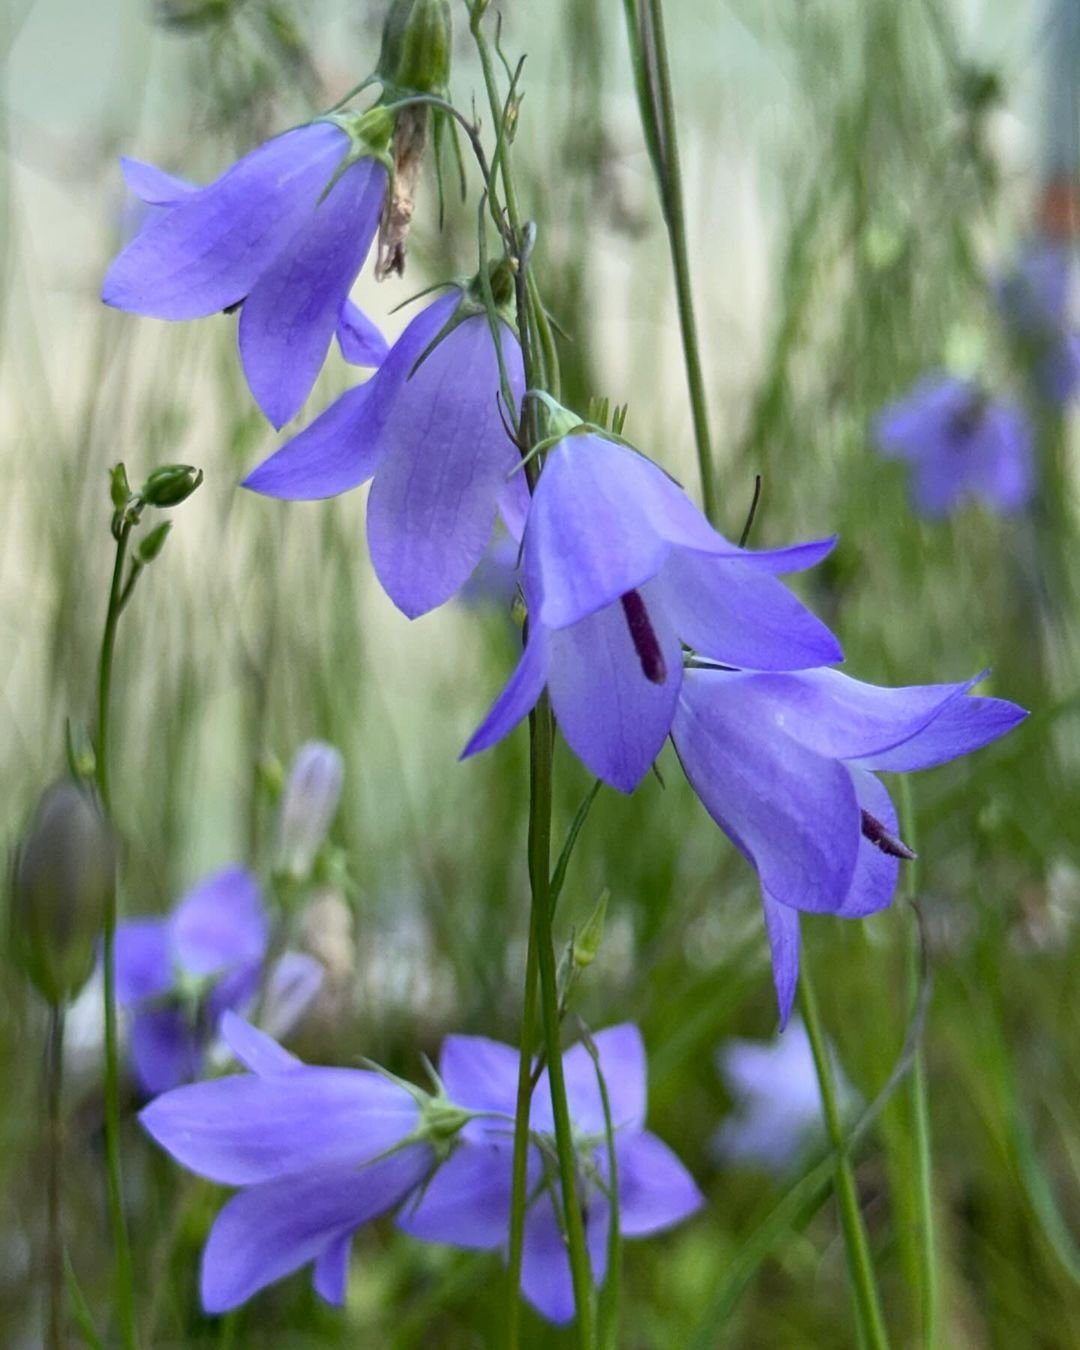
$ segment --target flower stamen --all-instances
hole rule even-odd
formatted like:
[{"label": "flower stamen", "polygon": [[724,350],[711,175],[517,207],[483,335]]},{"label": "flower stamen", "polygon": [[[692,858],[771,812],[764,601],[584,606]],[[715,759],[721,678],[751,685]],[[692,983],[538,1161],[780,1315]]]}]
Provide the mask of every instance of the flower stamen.
[{"label": "flower stamen", "polygon": [[631,638],[645,678],[655,685],[665,684],[667,672],[664,658],[642,597],[636,590],[631,590],[621,596],[621,603]]},{"label": "flower stamen", "polygon": [[861,830],[864,837],[886,855],[907,861],[915,860],[917,855],[896,836],[887,831],[884,825],[867,811],[864,808],[861,812]]}]

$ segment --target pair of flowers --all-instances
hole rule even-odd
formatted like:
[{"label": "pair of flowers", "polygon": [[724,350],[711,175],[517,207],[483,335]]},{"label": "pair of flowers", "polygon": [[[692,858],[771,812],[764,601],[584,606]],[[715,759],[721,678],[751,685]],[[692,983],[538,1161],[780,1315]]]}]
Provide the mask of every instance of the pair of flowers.
[{"label": "pair of flowers", "polygon": [[[352,1238],[359,1226],[396,1209],[398,1227],[417,1238],[477,1250],[506,1252],[509,1236],[518,1062],[517,1049],[483,1037],[449,1036],[443,1044],[434,1094],[372,1069],[340,1069],[305,1065],[231,1012],[221,1026],[229,1048],[249,1072],[178,1088],[154,1100],[140,1115],[145,1129],[185,1167],[213,1181],[240,1188],[214,1222],[202,1257],[201,1296],[207,1312],[226,1312],[280,1278],[314,1262],[314,1289],[330,1303],[344,1301]],[[703,1199],[693,1179],[667,1146],[645,1128],[646,1056],[638,1029],[626,1023],[597,1033],[591,1052],[578,1043],[562,1057],[578,1160],[577,1180],[594,1283],[604,1283],[612,1208],[608,1135],[600,1088],[601,1074],[610,1104],[620,1233],[627,1237],[646,1236],[679,1222],[700,1207]],[[537,1079],[531,1104],[522,1293],[545,1318],[563,1324],[574,1316],[573,1290],[561,1219],[547,1071]]]}]

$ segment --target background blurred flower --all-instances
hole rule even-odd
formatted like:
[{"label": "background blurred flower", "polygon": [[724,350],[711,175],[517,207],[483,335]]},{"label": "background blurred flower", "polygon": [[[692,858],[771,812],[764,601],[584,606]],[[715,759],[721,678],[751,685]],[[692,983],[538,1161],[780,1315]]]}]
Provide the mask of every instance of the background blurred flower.
[{"label": "background blurred flower", "polygon": [[268,967],[269,926],[256,879],[245,867],[231,866],[211,875],[186,894],[169,916],[127,920],[118,925],[116,936],[116,987],[118,1004],[131,1013],[130,1048],[133,1073],[147,1094],[156,1094],[199,1075],[223,1011],[258,1006],[261,1015],[283,1035],[299,1018],[318,991],[323,971],[312,956],[289,952]]},{"label": "background blurred flower", "polygon": [[996,295],[1002,314],[1018,341],[1033,370],[1038,388],[1046,399],[1059,404],[1068,401],[1080,383],[1080,335],[1070,326],[1069,297],[1072,262],[1072,247],[1064,241],[1037,240],[1029,243],[1021,253],[1014,268],[996,284]]},{"label": "background blurred flower", "polygon": [[957,509],[967,497],[978,497],[992,510],[1005,514],[1020,510],[1029,502],[1035,487],[1032,427],[1020,407],[990,398],[977,384],[942,373],[925,376],[908,396],[888,406],[877,418],[874,434],[882,456],[909,461],[912,473],[911,494],[917,512],[930,518],[942,517]]},{"label": "background blurred flower", "polygon": [[[726,1164],[760,1166],[779,1179],[796,1167],[824,1134],[820,1090],[809,1039],[801,1019],[795,1017],[774,1041],[766,1043],[733,1038],[717,1052],[717,1065],[735,1102],[734,1111],[713,1136],[713,1150]],[[845,1115],[854,1109],[859,1099],[838,1066],[830,1046],[839,1107]]]},{"label": "background blurred flower", "polygon": [[319,851],[327,836],[339,803],[344,779],[344,761],[338,750],[325,742],[311,741],[301,746],[295,757],[278,809],[277,822],[277,868],[300,882],[309,877]]}]

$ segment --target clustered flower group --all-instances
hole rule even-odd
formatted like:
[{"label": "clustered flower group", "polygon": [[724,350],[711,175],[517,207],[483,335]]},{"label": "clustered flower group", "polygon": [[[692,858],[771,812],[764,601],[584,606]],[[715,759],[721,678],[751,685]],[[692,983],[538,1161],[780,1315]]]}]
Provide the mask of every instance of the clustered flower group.
[{"label": "clustered flower group", "polygon": [[[711,816],[758,871],[782,1024],[790,1015],[798,974],[800,913],[861,917],[890,904],[906,849],[888,791],[874,773],[939,765],[1002,736],[1026,714],[1012,703],[968,695],[975,682],[890,689],[862,683],[832,668],[843,658],[837,638],[779,579],[818,563],[836,543],[832,538],[756,551],[729,543],[662,469],[611,433],[547,404],[549,435],[532,495],[504,420],[527,393],[504,263],[429,302],[389,350],[348,298],[384,206],[386,125],[370,118],[362,128],[329,119],[285,133],[250,154],[208,187],[194,188],[145,165],[127,164],[128,179],[153,213],[111,267],[103,294],[110,305],[177,320],[239,308],[239,351],[254,397],[276,427],[294,417],[311,390],[335,331],[346,357],[377,368],[248,475],[247,488],[287,500],[330,497],[370,481],[367,538],[376,575],[397,607],[414,619],[461,592],[500,527],[512,542],[528,625],[521,661],[462,754],[489,749],[529,713],[546,688],[564,739],[595,776],[624,793],[634,791],[670,737],[688,780]],[[309,1261],[320,1295],[342,1300],[352,1232],[374,1216],[395,1209],[399,1227],[421,1238],[491,1251],[507,1248],[517,1052],[481,1037],[449,1037],[432,1094],[369,1070],[306,1067],[238,1016],[266,954],[265,927],[253,878],[235,869],[205,882],[169,919],[128,926],[120,935],[123,999],[135,1009],[136,1063],[150,1089],[194,1075],[199,1036],[183,1018],[189,984],[210,979],[206,1018],[249,1072],[169,1090],[143,1110],[145,1129],[192,1171],[240,1190],[221,1211],[204,1252],[202,1291],[206,1309],[220,1312]],[[603,1281],[614,1190],[623,1235],[654,1233],[691,1213],[702,1199],[685,1169],[645,1127],[644,1050],[636,1028],[622,1025],[595,1036],[596,1063],[582,1044],[564,1056],[577,1153],[579,1194],[595,1282]],[[532,1098],[523,1293],[549,1319],[567,1321],[574,1307],[552,1160],[550,1103],[543,1074]],[[928,509],[946,509],[968,472],[974,437],[1016,438],[1004,415],[948,384],[933,396],[954,468],[927,473],[920,489]],[[882,430],[887,443],[919,460],[934,439],[901,409]],[[1019,502],[1028,483],[1004,448],[977,482]],[[617,1179],[611,1176],[599,1075],[611,1095]],[[236,939],[223,944],[214,923],[232,906],[246,911]],[[151,1041],[169,1068],[150,1079]]]}]

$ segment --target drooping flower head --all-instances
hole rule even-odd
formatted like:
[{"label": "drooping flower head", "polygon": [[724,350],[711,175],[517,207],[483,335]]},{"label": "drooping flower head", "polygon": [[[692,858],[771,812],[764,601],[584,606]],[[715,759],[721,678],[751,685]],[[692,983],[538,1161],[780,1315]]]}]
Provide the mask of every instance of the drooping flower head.
[{"label": "drooping flower head", "polygon": [[184,320],[240,307],[239,346],[246,377],[256,401],[275,427],[295,416],[314,384],[336,330],[348,358],[376,362],[385,349],[376,331],[347,298],[366,257],[381,215],[387,182],[385,151],[392,129],[392,116],[379,108],[359,118],[319,121],[283,133],[253,151],[207,187],[197,188],[147,165],[125,161],[125,176],[137,195],[155,208],[153,216],[112,263],[103,285],[103,300],[116,308],[163,319]]},{"label": "drooping flower head", "polygon": [[116,1002],[130,1013],[130,1048],[133,1072],[146,1094],[158,1093],[199,1076],[225,1010],[260,1006],[264,1020],[280,1035],[286,1035],[318,992],[322,977],[321,964],[303,953],[287,952],[268,969],[269,926],[256,879],[246,868],[232,865],[209,876],[187,893],[169,916],[125,920],[116,927]]},{"label": "drooping flower head", "polygon": [[[435,1094],[376,1071],[306,1066],[241,1019],[228,1012],[222,1022],[223,1037],[247,1073],[178,1088],[157,1098],[139,1116],[143,1127],[184,1166],[201,1176],[240,1189],[219,1212],[203,1252],[200,1296],[208,1313],[232,1309],[269,1284],[313,1262],[315,1291],[330,1303],[344,1301],[352,1234],[363,1224],[397,1207],[399,1227],[419,1238],[479,1250],[506,1250],[509,1238],[518,1053],[514,1048],[481,1037],[451,1036],[444,1042]],[[645,1129],[645,1066],[640,1034],[630,1025],[599,1032],[594,1041],[611,1106],[621,1233],[628,1238],[668,1228],[697,1209],[703,1200],[691,1177],[664,1144]],[[544,1316],[561,1323],[573,1317],[573,1296],[566,1247],[559,1225],[549,1084],[545,1073],[536,1084],[531,1112],[522,1292]],[[595,1064],[580,1044],[563,1056],[577,1154],[579,1185],[594,1279],[604,1281],[610,1218],[607,1132]]]},{"label": "drooping flower head", "polygon": [[[644,1044],[636,1026],[625,1024],[601,1031],[593,1037],[598,1067],[583,1044],[574,1045],[562,1058],[577,1159],[578,1193],[594,1284],[605,1282],[611,1214],[607,1130],[598,1076],[602,1073],[610,1104],[616,1163],[619,1228],[624,1237],[646,1236],[673,1226],[698,1210],[704,1199],[687,1170],[659,1138],[645,1129],[646,1071]],[[416,1237],[466,1248],[507,1252],[512,1186],[512,1123],[517,1093],[518,1051],[484,1037],[452,1036],[445,1041],[438,1069],[450,1098],[458,1105],[495,1115],[494,1119],[479,1118],[465,1127],[461,1143],[415,1200],[403,1208],[397,1224]],[[556,1167],[550,1088],[546,1069],[537,1081],[532,1098],[522,1281],[522,1294],[548,1320],[565,1324],[574,1316],[574,1296],[566,1242],[559,1220],[562,1202]]]},{"label": "drooping flower head", "polygon": [[243,1020],[227,1012],[221,1029],[233,1054],[251,1072],[180,1087],[159,1097],[141,1112],[140,1121],[153,1138],[186,1168],[215,1182],[240,1188],[221,1210],[211,1230],[202,1258],[201,1299],[206,1312],[220,1313],[240,1305],[259,1290],[310,1263],[314,1263],[314,1288],[327,1302],[343,1302],[353,1231],[397,1204],[432,1171],[437,1153],[421,1133],[421,1096],[375,1071],[305,1065]]},{"label": "drooping flower head", "polygon": [[[734,1038],[728,1041],[717,1054],[717,1065],[735,1102],[735,1109],[713,1137],[713,1150],[724,1163],[737,1166],[760,1166],[779,1180],[800,1163],[822,1134],[824,1124],[819,1083],[809,1039],[802,1021],[796,1016],[771,1044]],[[859,1100],[831,1053],[839,1109],[846,1114]]]},{"label": "drooping flower head", "polygon": [[686,672],[672,731],[673,742],[692,787],[713,818],[758,871],[782,1025],[790,1014],[798,976],[800,911],[858,918],[885,908],[893,899],[901,860],[912,856],[902,843],[895,808],[876,771],[906,772],[941,764],[980,748],[1007,733],[1028,714],[1005,699],[965,696],[981,676],[961,684],[881,688],[825,668],[781,675],[693,668]]},{"label": "drooping flower head", "polygon": [[[529,496],[523,475],[513,472],[521,457],[501,422],[499,365],[489,319],[474,288],[454,288],[422,311],[405,330],[372,379],[342,396],[320,417],[245,478],[244,486],[265,495],[295,501],[331,497],[374,479],[367,507],[368,542],[375,571],[390,598],[411,619],[445,603],[467,580],[488,547],[497,514],[519,535]],[[519,401],[524,387],[520,348],[511,327],[499,322],[502,353],[513,397]]]},{"label": "drooping flower head", "polygon": [[911,466],[911,494],[917,512],[929,518],[941,518],[953,512],[969,497],[976,497],[992,510],[1004,514],[1020,511],[1029,501],[1035,486],[1032,428],[1027,417],[1018,406],[991,398],[976,383],[941,373],[927,376],[904,398],[884,409],[874,427],[878,448],[885,457],[907,460]]},{"label": "drooping flower head", "polygon": [[837,640],[774,575],[809,567],[831,551],[833,539],[759,552],[740,549],[714,530],[682,490],[652,462],[595,431],[583,429],[558,441],[547,456],[529,511],[523,546],[523,588],[529,617],[528,642],[515,673],[463,753],[468,756],[494,744],[528,713],[546,684],[558,723],[570,746],[592,772],[623,792],[632,791],[658,754],[671,727],[682,679],[683,644],[722,663],[761,669],[800,669],[842,659]]},{"label": "drooping flower head", "polygon": [[1069,296],[1072,265],[1072,247],[1067,241],[1043,239],[1030,243],[1021,253],[1014,268],[997,283],[996,295],[1000,309],[1033,372],[1039,391],[1045,399],[1056,404],[1065,404],[1080,384],[1080,336],[1071,325]]}]

